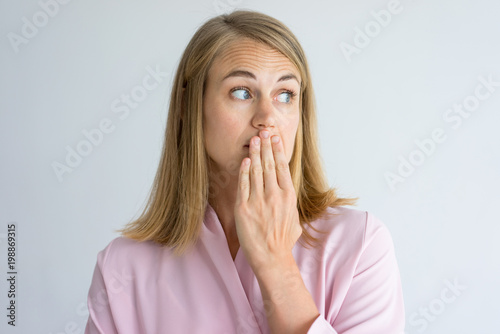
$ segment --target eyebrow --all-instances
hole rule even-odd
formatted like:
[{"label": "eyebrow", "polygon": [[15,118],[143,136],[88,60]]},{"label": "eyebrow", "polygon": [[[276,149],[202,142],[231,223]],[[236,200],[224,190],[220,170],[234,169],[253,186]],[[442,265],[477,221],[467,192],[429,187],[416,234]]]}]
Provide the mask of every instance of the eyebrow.
[{"label": "eyebrow", "polygon": [[[226,75],[222,80],[223,81],[228,78],[231,77],[245,77],[250,78],[256,80],[256,76],[252,73],[248,71],[242,70],[235,70]],[[277,81],[278,82],[290,80],[296,80],[299,84],[300,86],[300,83],[297,77],[292,73],[288,73],[279,78]]]}]

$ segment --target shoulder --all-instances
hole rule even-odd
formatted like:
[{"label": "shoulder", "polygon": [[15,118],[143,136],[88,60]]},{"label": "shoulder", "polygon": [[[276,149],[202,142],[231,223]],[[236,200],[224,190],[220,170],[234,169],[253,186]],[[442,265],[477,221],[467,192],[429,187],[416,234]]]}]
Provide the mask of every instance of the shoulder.
[{"label": "shoulder", "polygon": [[107,269],[122,268],[128,268],[139,265],[140,266],[147,265],[163,251],[170,251],[167,249],[152,241],[138,241],[121,236],[119,236],[109,242],[107,246],[98,253],[97,260],[101,267],[106,267]]},{"label": "shoulder", "polygon": [[[312,227],[324,232],[310,232],[314,237],[318,237],[320,244],[308,251],[297,252],[305,255],[297,262],[306,283],[319,297],[316,305],[324,305],[320,312],[325,315],[325,319],[340,332],[366,332],[389,333],[402,332],[398,329],[404,328],[404,308],[399,271],[389,230],[382,221],[369,212],[345,207],[327,208],[327,214],[311,223]],[[317,281],[322,282],[318,286]]]},{"label": "shoulder", "polygon": [[360,255],[369,247],[384,252],[393,247],[390,233],[385,224],[372,213],[365,211],[347,207],[328,207],[324,215],[311,223],[311,227],[307,227],[310,234],[314,237],[318,239],[323,249],[329,250],[335,249],[336,252],[345,252],[351,255],[355,254]]},{"label": "shoulder", "polygon": [[326,232],[327,234],[342,235],[346,237],[364,238],[387,229],[384,223],[373,214],[369,212],[347,207],[329,207],[322,216],[311,223],[312,227]]}]

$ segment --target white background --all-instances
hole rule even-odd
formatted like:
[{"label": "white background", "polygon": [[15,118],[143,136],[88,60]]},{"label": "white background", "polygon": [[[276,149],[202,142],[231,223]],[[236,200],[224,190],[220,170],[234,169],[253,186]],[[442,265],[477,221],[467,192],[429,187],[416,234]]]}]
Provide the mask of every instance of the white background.
[{"label": "white background", "polygon": [[[1,1],[0,78],[0,255],[0,333],[82,333],[87,319],[86,298],[98,251],[119,234],[113,231],[138,215],[146,199],[158,164],[167,114],[166,110],[173,72],[184,49],[196,29],[209,18],[233,7],[254,9],[276,17],[288,25],[301,41],[310,63],[317,100],[321,149],[330,183],[344,195],[361,197],[358,209],[370,211],[387,225],[393,236],[404,289],[408,333],[500,333],[500,275],[499,216],[497,212],[500,162],[500,85],[495,88],[460,124],[443,120],[453,104],[473,103],[479,76],[500,83],[500,5],[490,0],[401,0],[388,25],[381,27],[372,15],[388,8],[389,1],[297,1],[278,2],[241,0],[153,1],[76,1],[60,5],[44,23],[41,5],[36,1]],[[17,327],[7,326],[6,233],[8,223],[17,222]],[[65,164],[68,147],[74,149],[86,138],[81,131],[96,129],[104,118],[115,126],[70,173],[65,173],[60,182],[53,168],[54,162]],[[112,102],[140,86],[150,67],[170,74],[126,116],[112,111]],[[401,159],[411,159],[419,165],[391,189],[385,173],[397,173]],[[415,142],[428,140],[435,128],[442,129],[445,139],[424,156]],[[348,57],[342,52],[341,45],[361,46],[356,30],[371,29],[370,43]],[[22,38],[24,20],[41,25],[17,48],[10,40],[15,33]],[[460,285],[459,290],[449,290],[449,284]],[[489,92],[481,87],[482,96]]]}]

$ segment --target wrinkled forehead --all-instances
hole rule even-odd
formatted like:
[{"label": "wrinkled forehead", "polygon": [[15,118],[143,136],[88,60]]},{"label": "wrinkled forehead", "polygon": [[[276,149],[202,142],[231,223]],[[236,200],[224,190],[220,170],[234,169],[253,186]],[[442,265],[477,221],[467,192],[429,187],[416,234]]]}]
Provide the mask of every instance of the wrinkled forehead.
[{"label": "wrinkled forehead", "polygon": [[284,72],[288,72],[294,75],[300,84],[301,79],[299,70],[287,57],[277,50],[264,43],[258,42],[248,38],[244,38],[230,42],[215,57],[208,71],[208,75],[211,80],[220,81],[230,73],[235,70],[240,69],[245,69],[257,72],[264,70],[271,71],[278,73]]}]

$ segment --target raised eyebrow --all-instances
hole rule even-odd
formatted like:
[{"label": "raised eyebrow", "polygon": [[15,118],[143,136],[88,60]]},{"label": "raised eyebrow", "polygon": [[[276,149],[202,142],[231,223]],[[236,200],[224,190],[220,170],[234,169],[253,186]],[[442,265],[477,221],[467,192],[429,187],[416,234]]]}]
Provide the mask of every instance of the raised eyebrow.
[{"label": "raised eyebrow", "polygon": [[285,75],[284,75],[278,79],[278,82],[283,81],[292,80],[296,80],[299,85],[300,85],[300,83],[298,79],[294,74],[290,73]]},{"label": "raised eyebrow", "polygon": [[[223,81],[228,78],[231,77],[246,77],[251,79],[256,80],[256,76],[252,73],[248,71],[242,70],[235,70],[226,75],[222,80]],[[278,82],[290,80],[295,80],[300,84],[299,80],[298,80],[297,76],[292,73],[288,73],[280,77],[277,81]]]},{"label": "raised eyebrow", "polygon": [[231,77],[245,77],[250,78],[256,80],[256,76],[252,73],[248,71],[242,70],[235,70],[226,75],[222,80],[223,81]]}]

